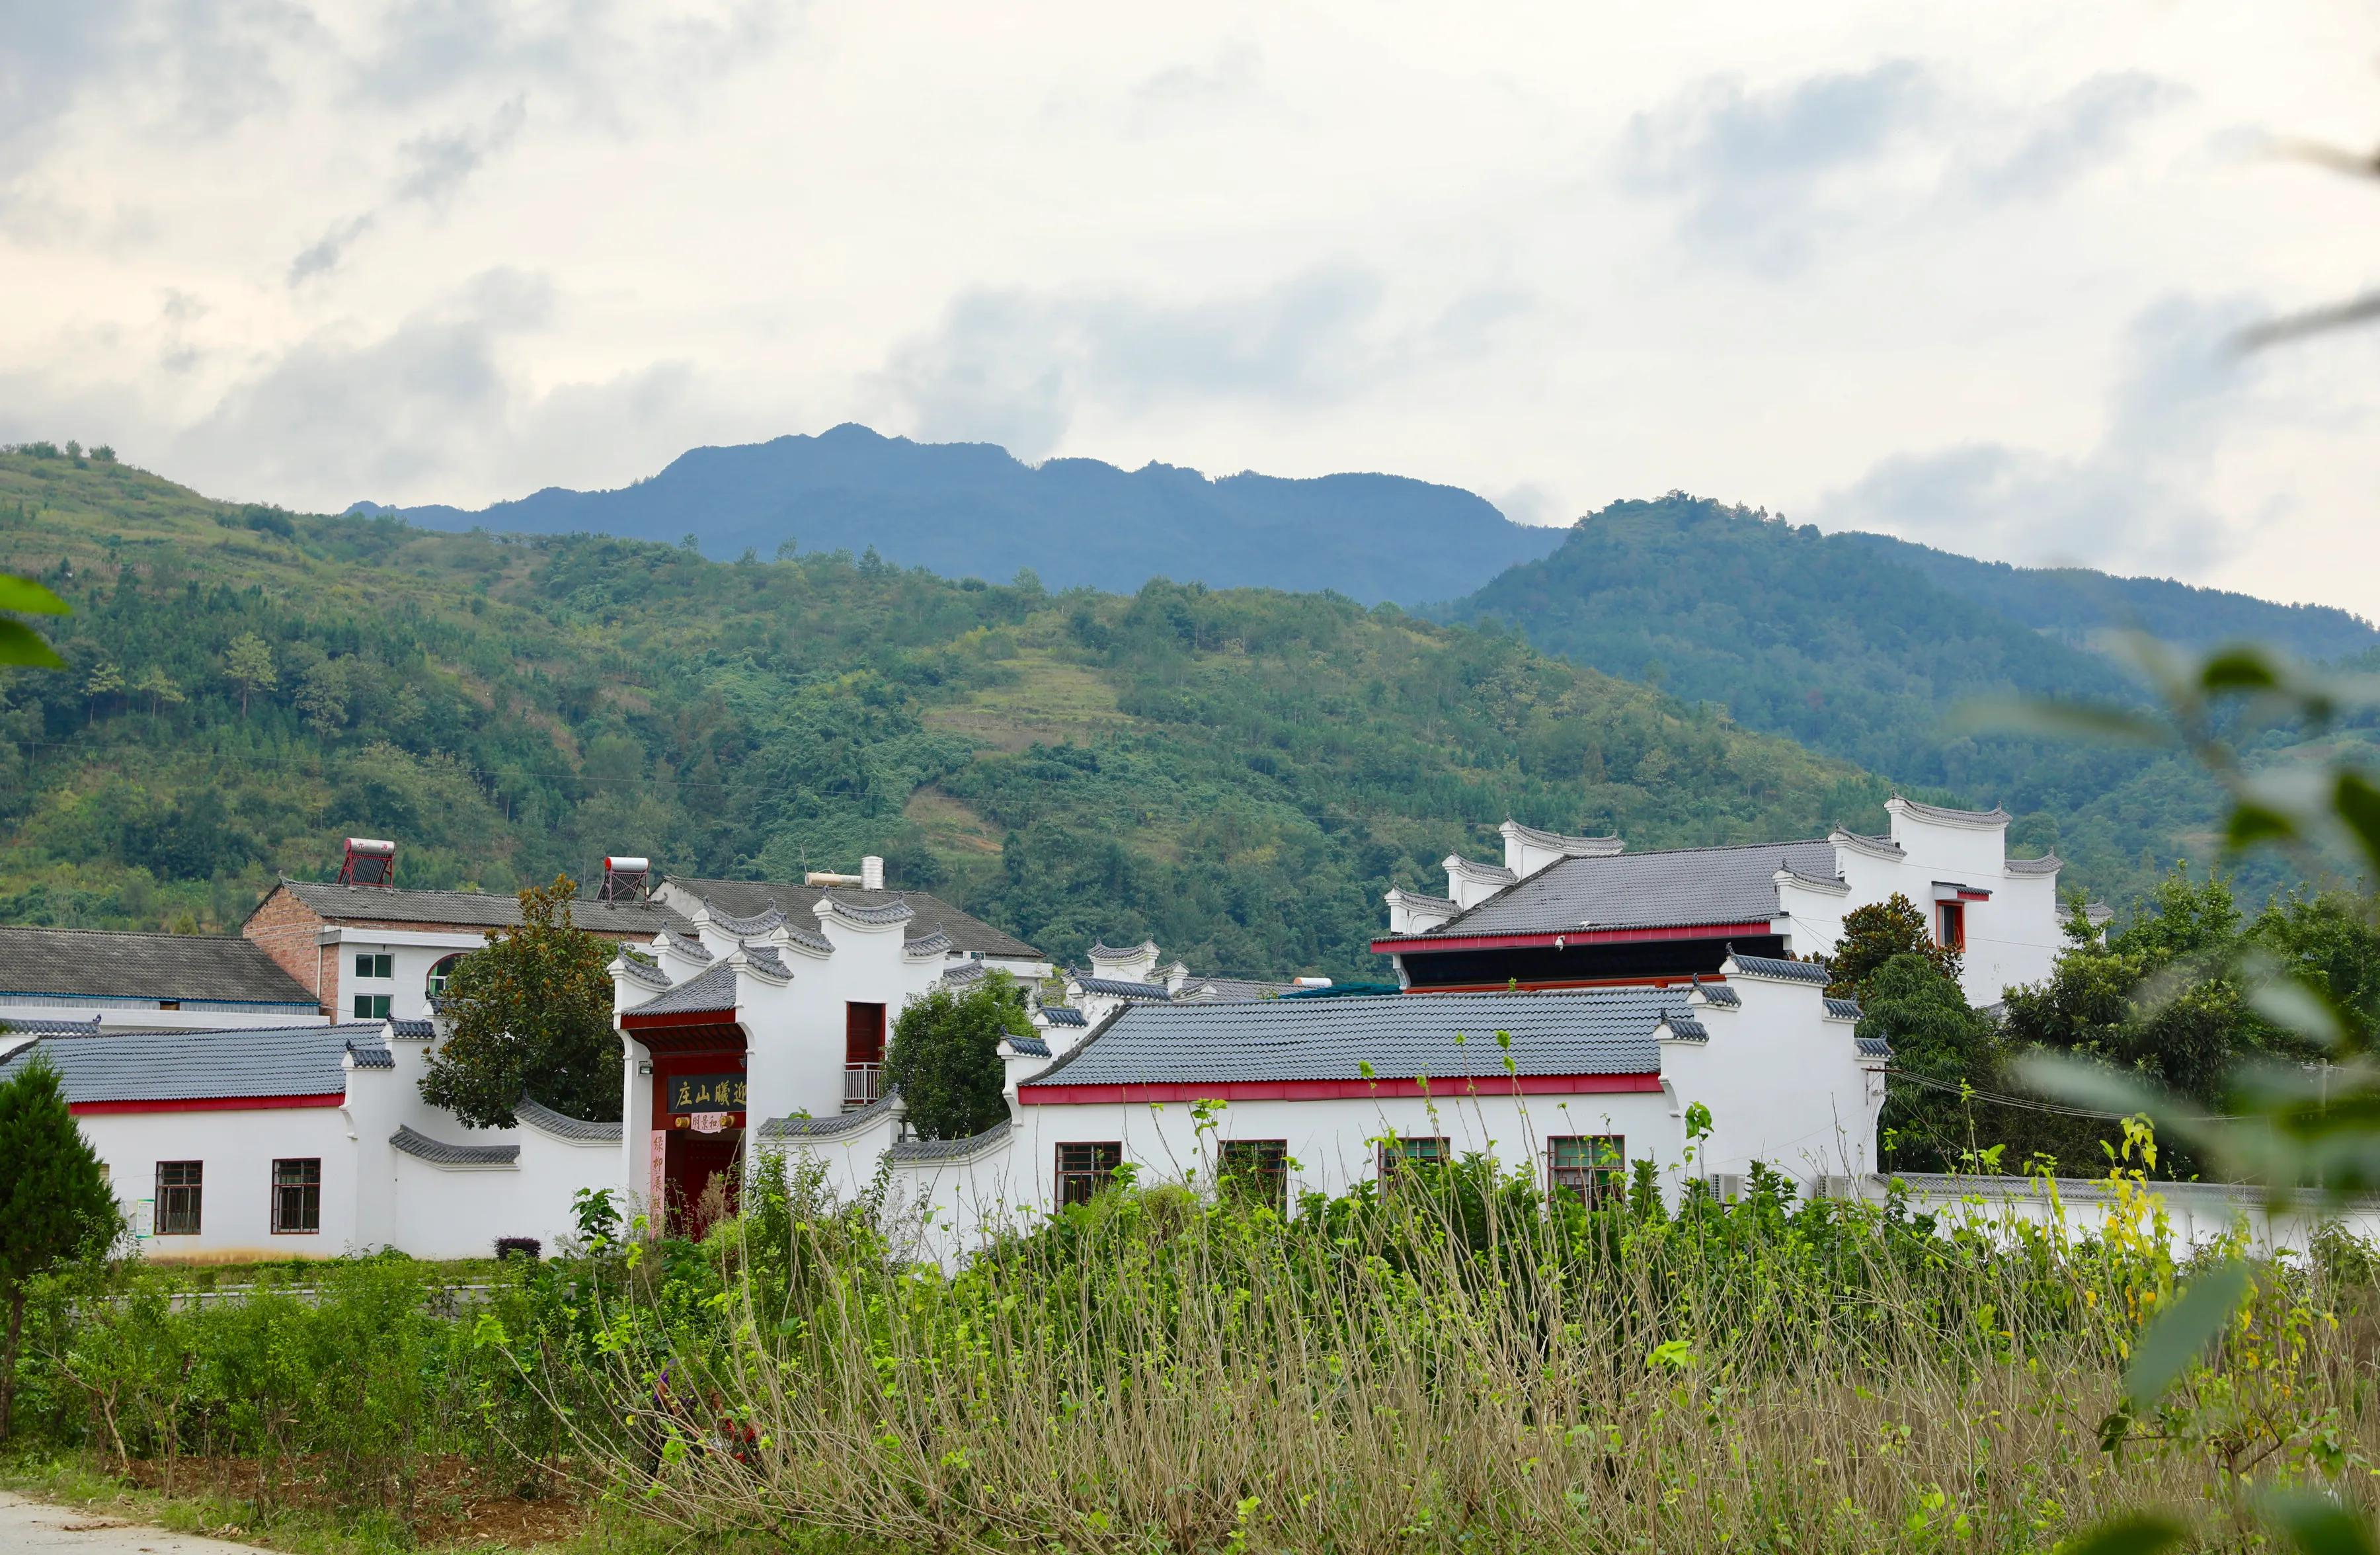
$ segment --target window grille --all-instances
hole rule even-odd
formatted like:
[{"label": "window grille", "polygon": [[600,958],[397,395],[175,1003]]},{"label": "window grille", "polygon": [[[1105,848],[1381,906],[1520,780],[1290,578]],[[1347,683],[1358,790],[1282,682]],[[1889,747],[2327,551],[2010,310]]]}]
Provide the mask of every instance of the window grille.
[{"label": "window grille", "polygon": [[1111,1180],[1122,1160],[1120,1142],[1062,1143],[1057,1146],[1057,1201],[1059,1209],[1087,1203]]},{"label": "window grille", "polygon": [[1287,1162],[1285,1140],[1228,1140],[1221,1143],[1218,1160],[1218,1179],[1222,1192],[1285,1213],[1287,1201]]},{"label": "window grille", "polygon": [[200,1234],[202,1222],[202,1162],[195,1160],[157,1162],[152,1233],[158,1235]]},{"label": "window grille", "polygon": [[1556,1198],[1565,1197],[1591,1207],[1617,1203],[1625,1192],[1626,1158],[1623,1136],[1554,1136],[1548,1141],[1548,1195]]},{"label": "window grille", "polygon": [[1378,1175],[1385,1181],[1390,1179],[1406,1166],[1441,1166],[1451,1160],[1448,1139],[1441,1136],[1389,1137],[1379,1142]]},{"label": "window grille", "polygon": [[316,1233],[321,1228],[322,1163],[320,1158],[275,1160],[273,1170],[272,1231],[276,1234]]}]

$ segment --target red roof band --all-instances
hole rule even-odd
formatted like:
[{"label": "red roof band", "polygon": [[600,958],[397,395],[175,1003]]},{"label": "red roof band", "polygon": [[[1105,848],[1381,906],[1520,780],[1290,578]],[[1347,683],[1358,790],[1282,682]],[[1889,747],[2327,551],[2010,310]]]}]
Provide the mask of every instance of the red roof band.
[{"label": "red roof band", "polygon": [[1661,1086],[1658,1074],[1451,1076],[1433,1079],[1328,1079],[1020,1085],[1017,1099],[1024,1104],[1099,1104],[1212,1100],[1305,1100],[1340,1099],[1637,1093],[1659,1092]]},{"label": "red roof band", "polygon": [[1568,930],[1509,934],[1405,936],[1377,939],[1369,946],[1375,954],[1553,947],[1558,940],[1572,944],[1666,942],[1771,935],[1777,931],[1771,919],[1765,918],[1712,924],[1658,926],[1626,929],[1579,929]]},{"label": "red roof band", "polygon": [[347,1099],[344,1093],[245,1097],[212,1097],[70,1102],[68,1112],[74,1115],[323,1108],[344,1107]]}]

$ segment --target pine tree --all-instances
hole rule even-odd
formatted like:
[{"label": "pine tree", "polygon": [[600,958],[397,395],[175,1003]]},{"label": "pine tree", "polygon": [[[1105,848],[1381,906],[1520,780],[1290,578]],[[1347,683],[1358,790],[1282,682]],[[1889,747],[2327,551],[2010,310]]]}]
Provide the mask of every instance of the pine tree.
[{"label": "pine tree", "polygon": [[277,678],[270,646],[255,633],[243,633],[230,643],[225,655],[227,674],[241,690],[241,715],[246,719],[251,695],[256,692],[276,689]]},{"label": "pine tree", "polygon": [[6,1302],[6,1341],[0,1341],[0,1440],[9,1435],[16,1371],[30,1282],[65,1260],[106,1251],[120,1232],[122,1221],[99,1161],[70,1114],[56,1069],[36,1057],[0,1085],[0,1302]]},{"label": "pine tree", "polygon": [[101,699],[119,693],[124,689],[125,683],[121,669],[111,661],[101,659],[95,663],[86,678],[84,692],[91,700],[90,723],[95,724],[97,708]]},{"label": "pine tree", "polygon": [[137,692],[151,696],[152,716],[161,712],[163,705],[178,705],[187,700],[186,695],[162,666],[153,664],[144,671],[133,688]]}]

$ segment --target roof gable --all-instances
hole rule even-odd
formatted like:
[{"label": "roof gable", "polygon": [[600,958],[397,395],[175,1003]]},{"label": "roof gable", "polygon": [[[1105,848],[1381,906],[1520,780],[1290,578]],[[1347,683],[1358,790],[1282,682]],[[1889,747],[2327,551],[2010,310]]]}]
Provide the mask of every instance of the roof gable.
[{"label": "roof gable", "polygon": [[[1047,960],[1038,949],[927,893],[875,891],[838,885],[831,888],[837,904],[865,910],[907,904],[924,934],[940,929],[960,952],[1014,959]],[[717,880],[686,876],[668,876],[663,882],[704,902],[715,912],[743,918],[757,918],[772,908],[795,917],[795,925],[817,931],[817,902],[830,889],[783,882]]]},{"label": "roof gable", "polygon": [[1408,942],[1479,935],[1729,924],[1768,919],[1779,910],[1775,876],[1780,868],[1796,874],[1830,880],[1837,874],[1832,844],[1824,839],[1563,858],[1494,894],[1454,918],[1399,940]]}]

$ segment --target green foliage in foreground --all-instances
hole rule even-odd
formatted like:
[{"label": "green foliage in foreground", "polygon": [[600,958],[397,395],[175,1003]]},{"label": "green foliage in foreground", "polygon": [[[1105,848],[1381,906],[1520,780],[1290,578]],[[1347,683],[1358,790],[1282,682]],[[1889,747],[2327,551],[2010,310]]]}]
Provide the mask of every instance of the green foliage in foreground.
[{"label": "green foliage in foreground", "polygon": [[30,1287],[37,1279],[65,1262],[105,1254],[121,1230],[121,1218],[99,1160],[71,1116],[60,1075],[48,1063],[37,1059],[0,1084],[0,1437],[1,1441],[11,1436],[16,1378]]},{"label": "green foliage in foreground", "polygon": [[2151,1497],[2189,1498],[2216,1537],[2237,1537],[2268,1490],[2319,1486],[2361,1503],[2380,1441],[2356,1391],[2380,1302],[2369,1250],[2326,1234],[2312,1258],[2254,1265],[2242,1324],[2112,1452],[2077,1427],[2116,1409],[2139,1324],[2182,1289],[2155,1204],[2128,1170],[2104,1233],[1939,1221],[1904,1204],[1803,1203],[1769,1173],[1731,1207],[1691,1194],[1670,1211],[1647,1175],[1623,1206],[1546,1205],[1532,1179],[1475,1160],[1404,1172],[1392,1189],[1303,1203],[1293,1220],[1208,1183],[1123,1186],[1006,1238],[951,1274],[911,1261],[932,1221],[884,1202],[832,1203],[808,1171],[767,1164],[737,1219],[700,1243],[637,1244],[495,1272],[457,1292],[431,1267],[392,1257],[322,1264],[198,1301],[191,1274],[128,1266],[49,1282],[26,1368],[29,1412],[49,1451],[90,1451],[167,1487],[185,1459],[253,1460],[259,1516],[298,1505],[410,1527],[433,1464],[462,1458],[531,1492],[606,1499],[671,1543],[844,1539],[870,1549],[1042,1545],[1099,1551],[1466,1551],[1696,1547],[1845,1550],[2040,1550],[2105,1513]]},{"label": "green foliage in foreground", "polygon": [[1060,956],[1148,933],[1196,967],[1258,975],[1378,976],[1367,945],[1389,885],[1434,886],[1450,850],[1493,856],[1507,816],[1573,831],[1621,829],[1638,847],[1821,833],[1834,820],[1876,829],[1885,789],[1852,768],[1511,641],[1331,597],[1152,584],[1130,598],[945,579],[835,552],[720,565],[678,548],[596,538],[425,533],[391,519],[314,517],[209,501],[136,468],[0,453],[0,567],[35,575],[75,608],[53,633],[67,671],[11,673],[0,690],[0,921],[192,929],[235,927],[277,872],[327,877],[342,833],[397,837],[401,883],[509,891],[632,851],[681,873],[788,879],[883,854],[895,885],[937,891]]}]

